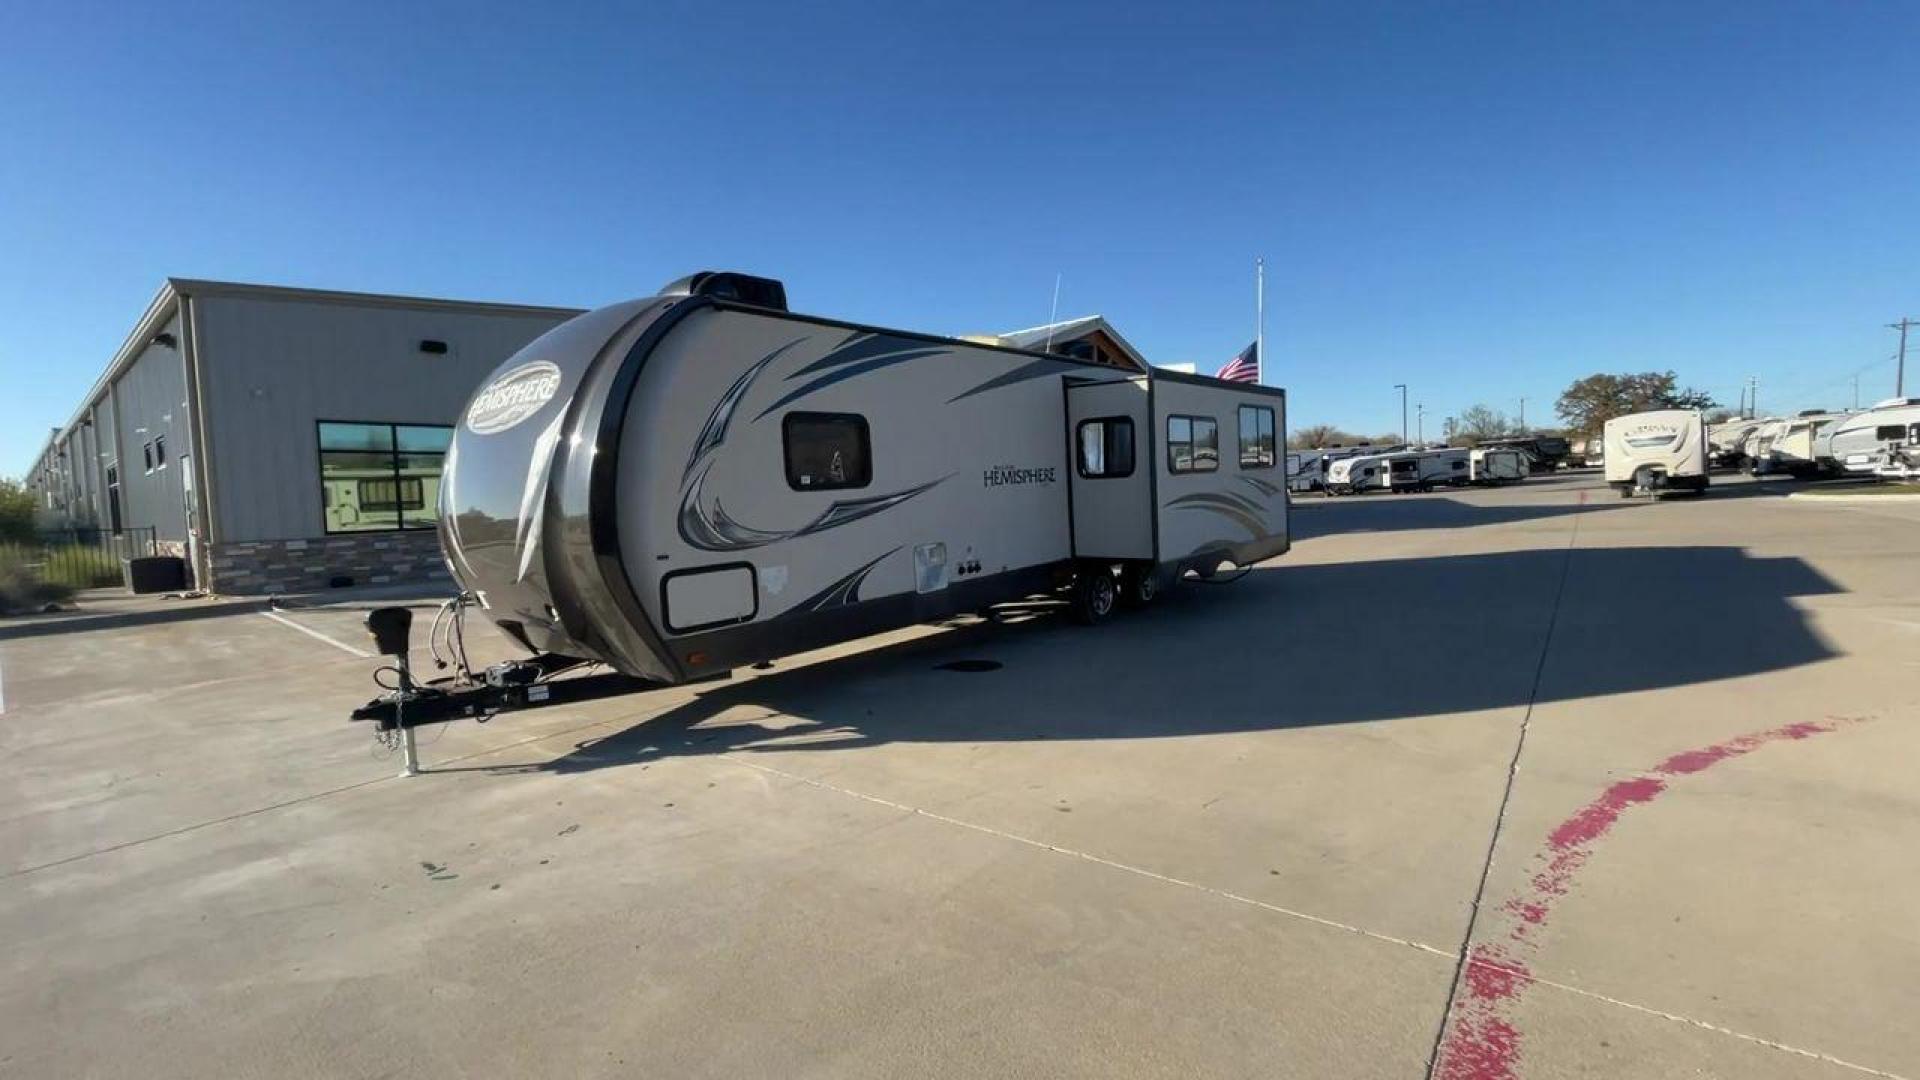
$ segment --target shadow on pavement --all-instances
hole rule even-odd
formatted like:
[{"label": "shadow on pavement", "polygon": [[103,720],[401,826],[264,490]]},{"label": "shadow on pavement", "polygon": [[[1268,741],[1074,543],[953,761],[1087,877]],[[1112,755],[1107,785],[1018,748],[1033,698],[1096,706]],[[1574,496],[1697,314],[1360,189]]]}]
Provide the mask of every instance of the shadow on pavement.
[{"label": "shadow on pavement", "polygon": [[[711,689],[694,700],[533,769],[571,773],[671,756],[761,749],[785,752],[855,748],[892,743],[1154,738],[1280,729],[1449,714],[1524,705],[1533,698],[1556,700],[1629,693],[1737,677],[1817,662],[1832,655],[1787,599],[1836,592],[1837,587],[1796,558],[1753,558],[1733,546],[1532,551],[1257,569],[1237,584],[1172,589],[1152,608],[1089,630],[1071,625],[1044,605],[1031,605],[1002,622],[972,621],[946,633]],[[998,662],[999,668],[975,673],[936,668],[965,658]],[[1550,622],[1555,626],[1552,652],[1542,671],[1542,648]]]},{"label": "shadow on pavement", "polygon": [[1617,505],[1613,491],[1603,488],[1588,493],[1588,503],[1563,502],[1492,506],[1478,505],[1442,494],[1412,495],[1360,495],[1331,498],[1316,495],[1296,496],[1288,523],[1294,540],[1348,533],[1462,528],[1504,524],[1557,517],[1589,511],[1611,509]]},{"label": "shadow on pavement", "polygon": [[264,602],[257,600],[223,601],[181,600],[172,602],[175,606],[146,608],[131,611],[95,612],[80,610],[45,616],[31,617],[26,621],[0,623],[0,642],[47,636],[104,631],[217,618],[264,609]]}]

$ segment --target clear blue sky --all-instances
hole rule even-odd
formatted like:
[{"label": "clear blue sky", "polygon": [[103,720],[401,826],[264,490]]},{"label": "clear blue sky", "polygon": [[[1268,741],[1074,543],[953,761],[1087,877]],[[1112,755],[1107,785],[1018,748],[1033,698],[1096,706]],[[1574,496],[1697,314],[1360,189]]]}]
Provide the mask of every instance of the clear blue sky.
[{"label": "clear blue sky", "polygon": [[1377,433],[1398,426],[1397,381],[1436,418],[1478,401],[1543,420],[1570,379],[1597,370],[1671,369],[1731,403],[1748,373],[1761,376],[1763,407],[1847,404],[1849,375],[1863,367],[1863,400],[1891,394],[1894,335],[1881,325],[1920,308],[1920,5],[1848,4],[1169,5],[1152,15],[1104,4],[646,5],[629,8],[386,4],[15,5],[0,50],[0,473],[22,472],[52,425],[64,422],[167,274],[586,307],[646,293],[693,268],[734,268],[783,278],[799,310],[951,334],[1045,322],[1056,271],[1064,274],[1061,315],[1103,312],[1155,362],[1224,363],[1253,335],[1253,258],[1268,259],[1268,381],[1291,389],[1294,425],[1325,421]]}]

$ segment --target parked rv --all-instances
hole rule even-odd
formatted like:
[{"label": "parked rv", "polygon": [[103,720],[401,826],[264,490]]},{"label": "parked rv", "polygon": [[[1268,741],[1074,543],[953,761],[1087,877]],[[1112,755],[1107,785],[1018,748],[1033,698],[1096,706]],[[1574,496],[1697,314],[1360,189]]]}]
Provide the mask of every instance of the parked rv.
[{"label": "parked rv", "polygon": [[1460,486],[1469,482],[1469,451],[1463,447],[1458,449],[1418,450],[1389,455],[1387,459],[1386,486],[1394,492],[1429,491],[1438,486]]},{"label": "parked rv", "polygon": [[1819,442],[1825,450],[1816,449],[1834,470],[1857,474],[1872,474],[1882,463],[1889,432],[1903,432],[1911,425],[1920,421],[1920,398],[1896,398],[1883,401],[1868,409],[1848,416],[1832,424]]},{"label": "parked rv", "polygon": [[660,295],[588,312],[537,338],[481,386],[456,430],[443,475],[442,541],[458,582],[509,637],[538,655],[594,660],[649,683],[676,684],[803,650],[1059,589],[1082,621],[1099,621],[1122,602],[1144,603],[1187,570],[1210,576],[1224,563],[1247,566],[1289,549],[1282,390],[1156,370],[1136,373],[1069,357],[859,325],[788,312],[779,281],[707,272],[672,284]]},{"label": "parked rv", "polygon": [[1325,486],[1328,470],[1334,462],[1349,457],[1382,453],[1387,449],[1366,444],[1349,447],[1336,447],[1295,450],[1287,453],[1287,475],[1289,490],[1296,492],[1308,492],[1320,490]]},{"label": "parked rv", "polygon": [[1773,447],[1775,443],[1786,431],[1791,421],[1785,418],[1771,418],[1760,424],[1750,431],[1741,446],[1741,454],[1748,472],[1755,476],[1772,474],[1775,470]]},{"label": "parked rv", "polygon": [[1472,483],[1482,485],[1496,485],[1522,481],[1526,479],[1530,471],[1527,456],[1518,449],[1505,447],[1480,447],[1472,449],[1469,460],[1469,479]]},{"label": "parked rv", "polygon": [[1821,431],[1842,419],[1844,415],[1813,410],[1801,413],[1787,422],[1782,430],[1773,437],[1769,451],[1771,459],[1770,471],[1787,473],[1799,477],[1812,476],[1820,470],[1816,449]]},{"label": "parked rv", "polygon": [[1672,489],[1702,492],[1710,485],[1706,428],[1699,410],[1660,410],[1619,417],[1605,422],[1605,480],[1625,498],[1644,492],[1656,500]]},{"label": "parked rv", "polygon": [[1368,490],[1385,489],[1387,485],[1387,463],[1392,454],[1367,454],[1333,460],[1327,467],[1323,493],[1330,496],[1363,493]]},{"label": "parked rv", "polygon": [[1744,464],[1748,442],[1753,433],[1762,426],[1770,422],[1771,418],[1736,418],[1709,427],[1708,431],[1710,463],[1715,467],[1733,468]]},{"label": "parked rv", "polygon": [[1888,480],[1909,481],[1920,480],[1920,421],[1906,426],[1903,432],[1897,424],[1884,425],[1879,432],[1883,439],[1884,449],[1881,462],[1875,470],[1876,475]]},{"label": "parked rv", "polygon": [[1567,462],[1572,452],[1571,444],[1563,437],[1537,434],[1501,437],[1479,441],[1478,445],[1485,447],[1505,447],[1519,449],[1528,456],[1530,471],[1535,472],[1551,472]]}]

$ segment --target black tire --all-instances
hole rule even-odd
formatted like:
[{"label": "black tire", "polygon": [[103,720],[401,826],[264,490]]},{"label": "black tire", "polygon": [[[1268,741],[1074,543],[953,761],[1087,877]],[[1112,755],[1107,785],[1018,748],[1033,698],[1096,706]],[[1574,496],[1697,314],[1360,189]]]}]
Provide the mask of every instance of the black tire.
[{"label": "black tire", "polygon": [[1071,607],[1074,620],[1083,625],[1095,625],[1111,615],[1118,601],[1118,589],[1113,575],[1107,567],[1098,566],[1087,569],[1077,576],[1074,584]]},{"label": "black tire", "polygon": [[1151,568],[1130,568],[1122,572],[1119,597],[1121,604],[1129,608],[1137,609],[1149,606],[1159,593],[1158,577]]}]

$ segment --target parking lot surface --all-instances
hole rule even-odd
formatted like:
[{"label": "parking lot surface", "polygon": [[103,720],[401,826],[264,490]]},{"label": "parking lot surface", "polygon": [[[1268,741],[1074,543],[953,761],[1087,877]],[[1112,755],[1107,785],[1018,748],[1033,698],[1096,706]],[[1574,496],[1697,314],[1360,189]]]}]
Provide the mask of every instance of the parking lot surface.
[{"label": "parking lot surface", "polygon": [[[1177,588],[1150,609],[1083,630],[1044,605],[871,639],[711,683],[424,730],[425,776],[411,778],[345,714],[374,693],[360,616],[376,599],[339,595],[273,613],[256,601],[98,600],[80,614],[0,624],[0,1074],[25,1077],[617,1076],[1920,1077],[1920,793],[1920,505],[1808,504],[1771,485],[1726,480],[1702,499],[1623,503],[1588,474],[1493,490],[1297,501],[1295,550],[1230,584]],[[479,657],[508,655],[475,621]]]}]

